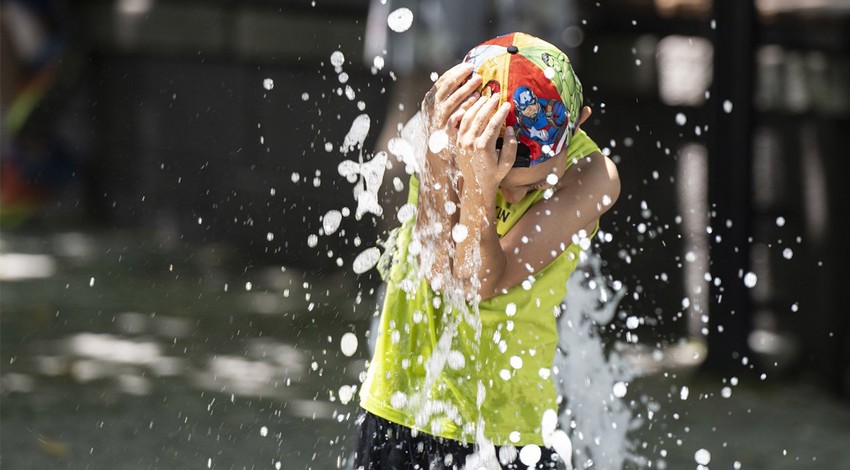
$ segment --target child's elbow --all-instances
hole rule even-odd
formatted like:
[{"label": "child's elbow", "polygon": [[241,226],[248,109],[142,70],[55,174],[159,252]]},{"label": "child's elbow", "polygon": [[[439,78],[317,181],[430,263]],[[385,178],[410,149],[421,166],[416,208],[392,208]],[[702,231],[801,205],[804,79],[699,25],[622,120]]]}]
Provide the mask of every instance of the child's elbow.
[{"label": "child's elbow", "polygon": [[619,174],[616,166],[613,161],[606,157],[606,165],[608,173],[609,184],[611,193],[612,205],[619,197],[621,189],[621,184]]},{"label": "child's elbow", "polygon": [[619,174],[616,165],[611,159],[606,156],[602,155],[600,163],[597,167],[598,183],[602,193],[603,210],[606,211],[616,202],[620,195],[621,189],[621,184]]}]

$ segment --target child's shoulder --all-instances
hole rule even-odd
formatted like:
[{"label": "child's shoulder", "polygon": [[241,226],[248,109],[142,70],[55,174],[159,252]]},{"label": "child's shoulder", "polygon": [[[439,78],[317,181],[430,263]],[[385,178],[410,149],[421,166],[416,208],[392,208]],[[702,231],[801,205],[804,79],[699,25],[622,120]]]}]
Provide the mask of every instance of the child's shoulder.
[{"label": "child's shoulder", "polygon": [[587,134],[583,129],[579,128],[575,134],[571,138],[568,148],[568,159],[571,163],[597,152],[601,152],[600,148]]}]

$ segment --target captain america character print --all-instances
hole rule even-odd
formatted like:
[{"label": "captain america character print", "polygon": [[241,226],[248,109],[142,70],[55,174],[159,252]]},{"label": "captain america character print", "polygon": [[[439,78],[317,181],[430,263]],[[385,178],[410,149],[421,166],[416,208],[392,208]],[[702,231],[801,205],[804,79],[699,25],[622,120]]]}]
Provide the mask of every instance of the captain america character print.
[{"label": "captain america character print", "polygon": [[567,108],[559,100],[538,98],[529,86],[521,86],[516,88],[513,95],[514,109],[518,127],[517,137],[526,136],[540,145],[543,153],[553,153],[557,140],[569,126],[564,126],[568,118]]}]

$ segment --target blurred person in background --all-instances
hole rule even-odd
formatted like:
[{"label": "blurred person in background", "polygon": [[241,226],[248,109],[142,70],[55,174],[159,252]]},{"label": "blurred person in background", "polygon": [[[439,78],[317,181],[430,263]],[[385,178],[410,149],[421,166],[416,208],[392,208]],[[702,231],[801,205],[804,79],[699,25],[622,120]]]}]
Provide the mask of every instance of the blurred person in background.
[{"label": "blurred person in background", "polygon": [[70,55],[70,13],[65,2],[50,0],[7,0],[0,5],[0,69],[2,80],[0,87],[0,142],[0,219],[5,227],[14,226],[26,221],[46,202],[60,191],[71,179],[77,167],[77,157],[56,131],[58,110],[67,97],[67,85],[73,78],[74,61]]}]

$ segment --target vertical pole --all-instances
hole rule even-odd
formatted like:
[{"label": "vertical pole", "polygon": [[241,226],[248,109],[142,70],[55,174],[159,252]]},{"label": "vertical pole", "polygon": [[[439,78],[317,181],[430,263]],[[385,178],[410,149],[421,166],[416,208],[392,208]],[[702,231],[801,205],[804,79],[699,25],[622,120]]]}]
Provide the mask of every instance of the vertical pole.
[{"label": "vertical pole", "polygon": [[745,356],[751,361],[747,340],[752,328],[751,298],[742,276],[749,272],[749,248],[751,231],[752,201],[751,187],[754,71],[756,22],[754,0],[714,0],[714,17],[716,24],[714,40],[714,75],[709,104],[713,115],[709,161],[709,209],[711,213],[710,268],[712,279],[720,279],[719,287],[712,281],[709,319],[708,356],[703,366],[704,370],[716,373],[730,373],[741,370]]}]

